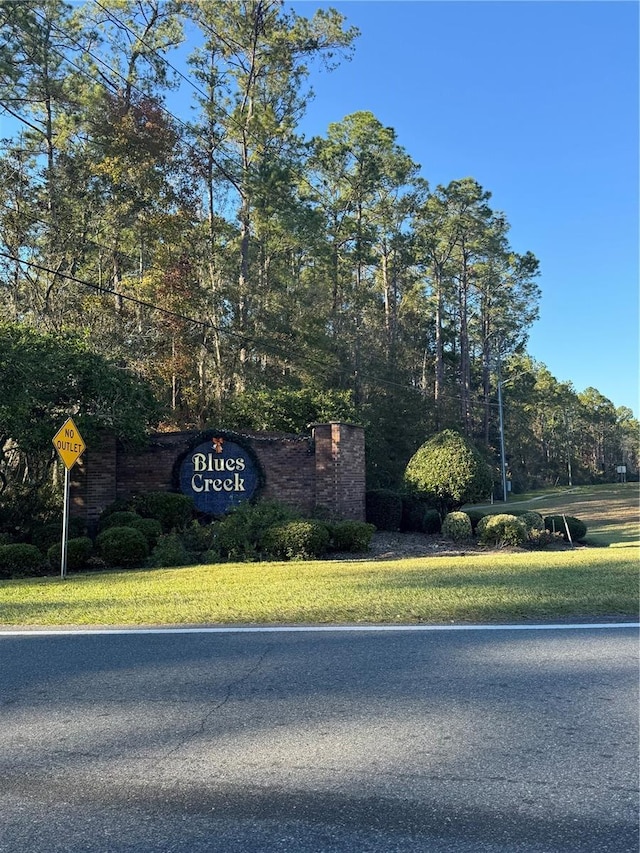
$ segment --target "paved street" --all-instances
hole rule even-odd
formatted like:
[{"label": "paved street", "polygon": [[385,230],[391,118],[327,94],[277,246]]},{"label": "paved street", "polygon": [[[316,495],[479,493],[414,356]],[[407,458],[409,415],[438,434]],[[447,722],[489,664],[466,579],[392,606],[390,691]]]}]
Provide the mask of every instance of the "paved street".
[{"label": "paved street", "polygon": [[638,853],[638,631],[632,628],[528,631],[184,633],[0,636],[0,853],[83,851],[87,853],[162,852],[342,851],[458,853]]}]

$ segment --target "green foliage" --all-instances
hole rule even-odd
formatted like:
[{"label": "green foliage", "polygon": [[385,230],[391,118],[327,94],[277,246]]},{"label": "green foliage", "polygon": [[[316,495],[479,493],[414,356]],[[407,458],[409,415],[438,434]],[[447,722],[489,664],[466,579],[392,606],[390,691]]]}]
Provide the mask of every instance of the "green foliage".
[{"label": "green foliage", "polygon": [[[146,385],[126,370],[92,351],[90,337],[69,333],[51,333],[40,331],[26,324],[1,323],[0,328],[0,373],[3,378],[3,393],[0,402],[0,433],[5,439],[0,469],[6,478],[16,482],[26,465],[30,468],[32,484],[37,473],[41,483],[53,457],[51,440],[70,412],[74,412],[74,420],[88,447],[100,440],[101,431],[105,429],[130,442],[143,441],[148,423],[158,416],[157,407]],[[7,437],[15,441],[10,454],[6,443]]]},{"label": "green foliage", "polygon": [[490,520],[493,515],[487,514],[488,515],[483,515],[477,520],[474,533],[475,532],[480,539]]},{"label": "green foliage", "polygon": [[101,515],[98,526],[101,531],[116,527],[128,527],[137,530],[143,534],[151,551],[156,545],[159,537],[163,531],[162,524],[157,518],[145,517],[130,509],[120,508],[127,504],[123,501],[118,501],[106,509]]},{"label": "green foliage", "polygon": [[551,532],[560,533],[566,541],[568,540],[565,523],[569,530],[571,541],[576,542],[580,542],[586,537],[587,531],[587,525],[581,520],[575,517],[559,515],[551,515],[544,518],[545,529]]},{"label": "green foliage", "polygon": [[476,532],[478,525],[482,518],[486,517],[486,513],[482,510],[481,510],[471,508],[466,510],[466,512],[470,519],[472,526],[473,531]]},{"label": "green foliage", "polygon": [[46,561],[41,551],[34,545],[22,543],[0,545],[0,578],[23,577],[42,574],[46,568]]},{"label": "green foliage", "polygon": [[167,533],[174,530],[183,531],[193,519],[194,509],[192,500],[187,495],[169,492],[147,492],[135,496],[131,501],[131,506],[133,510],[143,517],[156,519],[161,523],[163,531]]},{"label": "green foliage", "polygon": [[366,492],[366,520],[380,530],[396,531],[400,529],[403,510],[403,500],[400,493],[387,489],[375,489]]},{"label": "green foliage", "polygon": [[176,532],[160,535],[156,546],[154,547],[147,564],[153,567],[175,567],[184,566],[192,564],[194,560],[188,551],[181,535]]},{"label": "green foliage", "polygon": [[149,555],[149,547],[146,539],[142,532],[129,527],[110,527],[98,534],[96,541],[96,546],[100,555],[108,566],[125,568],[142,565]]},{"label": "green foliage", "polygon": [[157,519],[151,518],[143,518],[139,516],[122,525],[130,527],[139,531],[144,535],[151,550],[155,547],[162,532],[162,525]]},{"label": "green foliage", "polygon": [[326,552],[330,541],[330,534],[326,525],[319,521],[312,519],[307,520],[302,519],[285,522],[270,528],[265,532],[264,541],[264,547],[269,556],[284,560],[303,560],[317,558]]},{"label": "green foliage", "polygon": [[359,553],[368,550],[372,536],[376,529],[374,525],[363,522],[351,520],[344,520],[332,524],[330,528],[331,538],[331,547],[333,551],[340,552],[350,552]]},{"label": "green foliage", "polygon": [[418,495],[412,494],[403,494],[402,498],[403,510],[402,515],[401,530],[405,532],[418,532],[428,534],[438,534],[441,530],[442,520],[438,511],[429,506],[428,502],[423,498]]},{"label": "green foliage", "polygon": [[466,512],[454,511],[447,514],[442,521],[441,533],[445,538],[450,539],[455,542],[459,542],[469,540],[472,535],[472,527],[470,519]]},{"label": "green foliage", "polygon": [[422,494],[435,505],[443,516],[465,504],[477,502],[485,498],[491,491],[491,469],[473,445],[461,435],[451,430],[445,430],[432,437],[417,451],[408,463],[405,474],[405,481],[410,488]]},{"label": "green foliage", "polygon": [[199,555],[211,550],[214,546],[216,530],[214,523],[210,523],[202,524],[195,520],[186,529],[182,534],[182,540],[188,552]]},{"label": "green foliage", "polygon": [[296,389],[278,388],[265,388],[246,392],[233,400],[224,420],[233,428],[240,429],[279,431],[294,433],[305,433],[311,423],[324,423],[332,421],[352,422],[357,419],[351,393],[347,391],[331,390],[323,390],[311,388]]},{"label": "green foliage", "polygon": [[108,517],[113,514],[119,512],[131,512],[131,499],[119,498],[104,508],[100,516],[98,524],[99,528],[102,529],[108,526],[105,522]]},{"label": "green foliage", "polygon": [[533,550],[543,550],[551,547],[564,544],[564,537],[559,533],[555,533],[545,530],[532,529],[528,532],[527,547]]},{"label": "green foliage", "polygon": [[9,487],[0,502],[0,531],[8,534],[12,541],[30,542],[37,545],[45,553],[50,544],[61,538],[62,521],[60,513],[62,495],[48,484],[33,487],[20,485]]},{"label": "green foliage", "polygon": [[[33,545],[37,545],[45,555],[51,546],[62,541],[62,517],[60,516],[54,521],[50,521],[40,527],[35,527],[31,533],[31,541]],[[68,527],[67,534],[70,540],[84,537],[87,533],[87,526],[83,520],[72,515],[68,518],[67,523]]]},{"label": "green foliage", "polygon": [[442,520],[439,512],[434,509],[426,509],[423,522],[424,524],[423,532],[426,534],[437,534],[441,532]]},{"label": "green foliage", "polygon": [[255,560],[266,551],[264,541],[267,530],[279,524],[293,519],[294,513],[287,507],[275,501],[259,501],[255,504],[248,502],[241,503],[225,516],[214,524],[215,530],[214,550],[223,558],[234,560]]},{"label": "green foliage", "polygon": [[[301,432],[311,421],[356,420],[365,426],[368,487],[399,487],[407,461],[423,437],[443,425],[486,437],[489,448],[497,445],[496,377],[485,374],[501,339],[506,443],[512,449],[511,476],[516,489],[556,482],[615,479],[615,464],[626,459],[629,476],[637,477],[640,452],[638,424],[630,410],[618,410],[592,387],[579,394],[524,354],[526,335],[538,312],[537,261],[531,253],[517,254],[509,245],[507,218],[490,207],[491,194],[470,177],[432,188],[394,131],[369,112],[360,110],[329,126],[325,135],[306,143],[297,129],[309,95],[306,81],[319,60],[330,66],[350,50],[356,34],[337,11],[322,9],[307,19],[277,3],[255,5],[256,17],[238,3],[163,3],[160,14],[144,17],[141,4],[120,0],[113,7],[122,24],[117,52],[128,81],[117,93],[104,91],[75,68],[78,44],[111,43],[116,31],[112,15],[63,3],[4,3],[0,55],[3,80],[0,104],[17,118],[0,155],[0,184],[8,201],[0,210],[0,247],[3,251],[0,316],[23,319],[0,330],[0,437],[0,490],[50,482],[51,436],[71,411],[90,450],[107,428],[124,441],[138,441],[159,416],[144,376],[170,406],[171,426],[180,429],[211,422],[238,428]],[[194,105],[192,135],[225,141],[201,163],[196,187],[187,140],[161,107],[169,84],[166,66],[156,58],[179,41],[187,21],[194,50],[188,61],[206,96]],[[459,507],[459,475],[432,490],[441,516]],[[29,541],[32,515],[0,530]],[[168,310],[161,329],[143,302]],[[212,326],[191,323],[180,316],[211,317]],[[166,531],[185,525],[162,522]]]},{"label": "green foliage", "polygon": [[544,531],[545,527],[544,520],[541,514],[531,510],[528,510],[523,513],[518,515],[519,520],[524,524],[529,535],[533,531]]},{"label": "green foliage", "polygon": [[137,521],[142,520],[142,516],[130,510],[120,510],[101,515],[99,526],[100,530],[104,530],[114,526],[123,527],[133,527]]},{"label": "green foliage", "polygon": [[496,546],[521,546],[526,543],[528,536],[527,528],[523,522],[515,516],[508,514],[487,515],[478,526],[480,534],[480,541],[486,544]]},{"label": "green foliage", "polygon": [[400,529],[404,532],[424,532],[425,515],[428,505],[419,497],[412,494],[404,494],[401,496],[402,502],[402,512]]},{"label": "green foliage", "polygon": [[[71,571],[76,571],[85,568],[93,550],[93,541],[88,537],[78,537],[74,538],[69,538],[67,542],[67,569]],[[47,558],[51,567],[55,569],[61,567],[62,547],[62,543],[60,542],[52,545],[47,552]]]}]

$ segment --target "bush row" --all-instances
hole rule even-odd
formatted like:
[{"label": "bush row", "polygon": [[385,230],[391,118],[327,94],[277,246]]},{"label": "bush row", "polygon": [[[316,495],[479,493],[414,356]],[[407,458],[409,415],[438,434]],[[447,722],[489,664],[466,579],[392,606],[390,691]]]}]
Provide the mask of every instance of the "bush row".
[{"label": "bush row", "polygon": [[[465,512],[450,512],[442,520],[437,510],[426,499],[414,494],[385,489],[369,490],[366,495],[366,519],[380,530],[441,534],[453,541],[463,541],[471,539],[474,534],[484,543],[489,545],[524,544],[533,547],[543,547],[561,538],[566,541],[581,542],[586,536],[587,528],[583,521],[572,516],[554,515],[543,517],[538,513],[528,510],[510,510],[508,514],[489,515],[481,510],[471,509]],[[493,519],[489,524],[485,519]]]},{"label": "bush row", "polygon": [[[183,495],[159,493],[137,497],[128,502],[118,501],[106,509],[99,520],[98,531],[94,541],[86,536],[70,536],[67,545],[67,570],[76,571],[91,567],[125,568],[143,566],[176,566],[232,560],[245,561],[268,559],[296,560],[319,557],[331,551],[361,552],[367,550],[375,528],[370,524],[354,521],[325,521],[301,518],[289,508],[275,502],[244,503],[218,521],[203,523],[193,518],[193,503]],[[34,544],[0,544],[0,578],[47,574],[60,568],[61,560],[60,526],[57,526],[57,542],[46,536],[41,541],[48,546],[45,553]]]},{"label": "bush row", "polygon": [[460,542],[470,540],[474,532],[480,542],[493,547],[516,546],[535,548],[544,548],[560,540],[578,542],[586,538],[587,526],[579,519],[569,516],[544,516],[532,511],[480,515],[463,512],[453,512],[446,515],[442,525],[442,535],[454,541]]}]

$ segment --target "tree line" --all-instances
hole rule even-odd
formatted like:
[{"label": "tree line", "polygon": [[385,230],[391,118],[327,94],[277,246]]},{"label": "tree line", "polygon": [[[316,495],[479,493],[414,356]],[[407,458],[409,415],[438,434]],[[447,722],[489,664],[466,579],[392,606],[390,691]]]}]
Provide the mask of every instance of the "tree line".
[{"label": "tree line", "polygon": [[[515,488],[614,478],[617,464],[637,473],[638,425],[629,409],[617,408],[594,388],[578,393],[526,354],[527,333],[539,314],[539,263],[533,253],[512,250],[506,214],[491,207],[491,193],[470,176],[431,188],[420,167],[372,112],[357,112],[331,124],[325,135],[306,140],[299,127],[311,94],[310,78],[348,60],[359,34],[338,11],[321,9],[306,18],[273,0],[93,0],[74,6],[56,0],[1,1],[0,6],[0,107],[13,121],[0,155],[0,300],[6,321],[52,336],[83,335],[92,352],[147,383],[162,406],[160,428],[305,429],[310,422],[335,418],[361,421],[367,429],[368,479],[370,486],[397,485],[410,455],[433,432],[451,427],[472,438],[497,468],[499,456],[498,383],[502,392],[507,461]],[[177,91],[190,101],[172,110]]]}]

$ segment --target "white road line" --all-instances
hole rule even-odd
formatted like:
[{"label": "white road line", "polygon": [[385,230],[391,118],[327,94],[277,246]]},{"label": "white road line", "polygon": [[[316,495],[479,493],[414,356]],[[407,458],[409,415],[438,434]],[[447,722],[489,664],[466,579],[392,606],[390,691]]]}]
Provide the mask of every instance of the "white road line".
[{"label": "white road line", "polygon": [[640,622],[608,622],[604,623],[495,624],[435,625],[363,625],[267,626],[156,627],[136,628],[76,628],[54,629],[10,629],[0,630],[0,637],[33,636],[117,635],[174,634],[293,633],[318,633],[341,632],[345,633],[406,632],[498,631],[548,631],[620,629],[640,629]]}]

